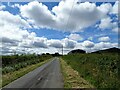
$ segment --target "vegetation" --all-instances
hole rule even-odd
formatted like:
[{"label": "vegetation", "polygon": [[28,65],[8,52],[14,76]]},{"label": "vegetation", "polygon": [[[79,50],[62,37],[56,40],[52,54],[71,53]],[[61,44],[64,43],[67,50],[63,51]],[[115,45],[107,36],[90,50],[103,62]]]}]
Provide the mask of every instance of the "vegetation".
[{"label": "vegetation", "polygon": [[45,55],[47,54],[42,55],[38,55],[32,54],[30,55],[16,55],[6,56],[2,56],[2,75],[3,73],[2,78],[2,86],[4,86],[15,80],[20,77],[35,69],[45,63],[49,61],[49,59],[53,56],[49,55]]},{"label": "vegetation", "polygon": [[66,62],[69,65],[75,70],[79,72],[79,75],[85,79],[97,88],[119,88],[120,86],[120,81],[118,77],[118,69],[119,63],[118,54],[113,53],[109,53],[97,54],[93,53],[91,54],[76,54],[66,55],[62,57]]},{"label": "vegetation", "polygon": [[81,77],[78,72],[72,69],[71,66],[67,65],[67,63],[63,60],[62,59],[60,60],[62,72],[63,75],[64,85],[65,88],[92,88],[95,86],[93,86]]},{"label": "vegetation", "polygon": [[44,61],[36,64],[30,65],[29,65],[26,67],[22,68],[17,71],[12,72],[4,74],[3,76],[2,74],[2,86],[4,86],[17,79],[31,71],[39,67],[49,61],[49,58],[48,60],[44,60]]},{"label": "vegetation", "polygon": [[44,62],[43,61],[52,57],[51,55],[38,55],[33,54],[29,55],[19,55],[5,56],[2,57],[2,74],[11,73],[9,72],[18,71],[20,69],[25,67],[29,65],[36,64],[40,62]]}]

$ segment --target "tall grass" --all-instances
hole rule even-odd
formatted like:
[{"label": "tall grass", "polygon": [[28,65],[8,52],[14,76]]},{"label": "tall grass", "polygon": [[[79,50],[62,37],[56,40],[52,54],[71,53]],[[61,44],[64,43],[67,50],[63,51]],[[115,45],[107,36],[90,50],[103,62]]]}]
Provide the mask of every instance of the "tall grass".
[{"label": "tall grass", "polygon": [[31,55],[19,55],[5,56],[2,57],[2,73],[5,74],[11,72],[16,71],[29,65],[36,64],[43,61],[48,59],[52,57],[51,55],[41,55],[41,56],[33,54],[29,54]]},{"label": "tall grass", "polygon": [[103,54],[79,54],[69,55],[63,56],[63,58],[67,63],[67,64],[71,65],[72,68],[78,71],[81,76],[82,77],[89,81],[92,84],[98,88],[119,88],[120,84],[120,81],[118,79],[118,65],[119,67],[118,62],[119,62],[118,55],[119,54],[114,54],[114,53],[112,54],[107,53]]}]

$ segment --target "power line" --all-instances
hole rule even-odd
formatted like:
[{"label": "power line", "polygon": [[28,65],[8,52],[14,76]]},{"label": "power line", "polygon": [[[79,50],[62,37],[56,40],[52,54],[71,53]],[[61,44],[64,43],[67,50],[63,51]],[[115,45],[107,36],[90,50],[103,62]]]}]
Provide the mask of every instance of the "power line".
[{"label": "power line", "polygon": [[68,19],[66,23],[66,30],[68,25],[69,22],[68,22],[72,13],[73,8],[75,1],[76,0],[74,0],[71,8],[70,13]]},{"label": "power line", "polygon": [[[73,8],[74,6],[75,0],[74,0],[71,8],[70,13],[67,20],[66,25],[66,30],[67,28],[70,17],[72,13]],[[62,44],[62,56],[64,53],[64,48]]]}]

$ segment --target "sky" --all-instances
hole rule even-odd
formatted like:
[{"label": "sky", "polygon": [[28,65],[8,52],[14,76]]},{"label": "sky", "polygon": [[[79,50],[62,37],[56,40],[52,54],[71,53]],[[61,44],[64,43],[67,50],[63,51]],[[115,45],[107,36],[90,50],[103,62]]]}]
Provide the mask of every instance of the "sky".
[{"label": "sky", "polygon": [[61,54],[62,52],[62,46],[64,50],[64,54],[66,54],[70,51],[76,49],[81,49],[86,51],[87,52],[93,52],[99,50],[101,50],[114,47],[118,47],[118,42],[119,38],[118,37],[119,31],[118,31],[120,27],[118,24],[119,23],[118,18],[119,18],[118,14],[120,11],[118,11],[118,5],[119,1],[113,2],[86,2],[79,2],[76,0],[66,0],[58,2],[40,2],[36,1],[26,2],[0,2],[0,38],[2,41],[0,44],[1,51],[0,55],[8,55],[16,53],[19,54],[25,53],[30,54],[34,53],[38,54],[47,53],[55,53],[57,52]]}]

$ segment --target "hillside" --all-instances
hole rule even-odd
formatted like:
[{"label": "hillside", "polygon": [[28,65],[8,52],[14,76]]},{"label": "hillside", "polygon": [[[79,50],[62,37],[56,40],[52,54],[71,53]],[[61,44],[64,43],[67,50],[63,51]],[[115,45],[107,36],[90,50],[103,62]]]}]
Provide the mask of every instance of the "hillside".
[{"label": "hillside", "polygon": [[69,54],[75,54],[82,53],[86,53],[86,51],[78,49],[74,50],[73,50],[68,53]]},{"label": "hillside", "polygon": [[91,53],[120,53],[120,49],[118,48],[108,48],[110,49],[101,50],[94,52]]}]

